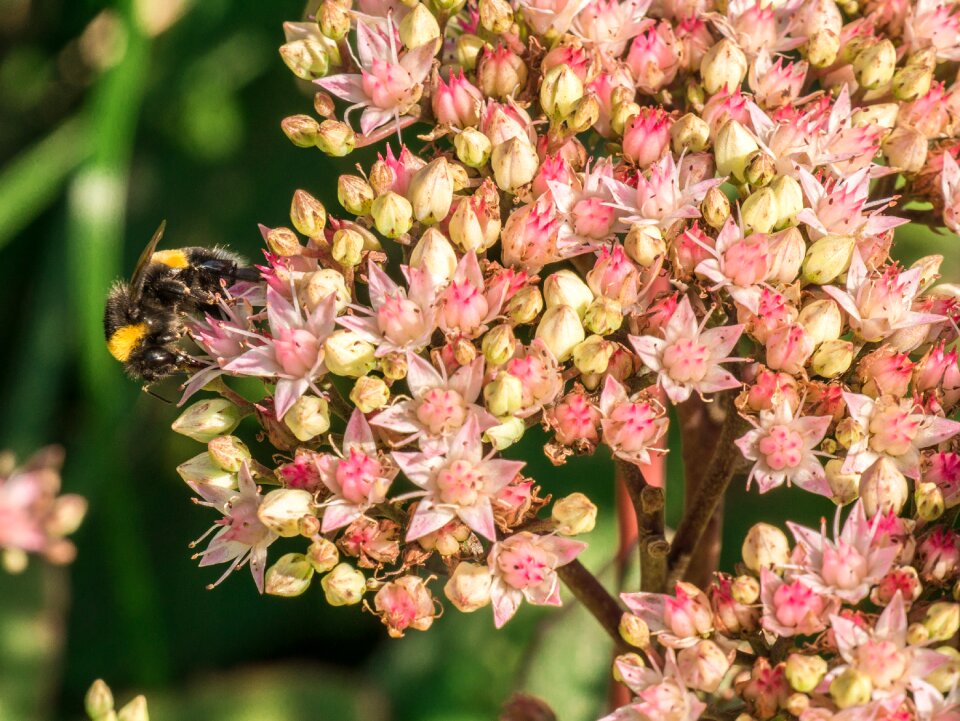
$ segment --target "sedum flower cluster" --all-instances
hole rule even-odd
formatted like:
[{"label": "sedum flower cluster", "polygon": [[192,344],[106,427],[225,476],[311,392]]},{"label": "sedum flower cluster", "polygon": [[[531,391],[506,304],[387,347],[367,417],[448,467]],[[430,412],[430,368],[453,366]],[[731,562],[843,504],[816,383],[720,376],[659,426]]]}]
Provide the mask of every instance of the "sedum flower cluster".
[{"label": "sedum flower cluster", "polygon": [[[280,56],[298,78],[315,83],[314,113],[287,117],[281,127],[294,144],[338,157],[372,146],[337,182],[338,209],[328,209],[304,190],[293,194],[289,227],[263,228],[262,281],[225,288],[220,312],[185,320],[203,367],[185,385],[185,399],[203,389],[218,394],[190,405],[173,427],[208,447],[178,469],[201,503],[218,514],[199,564],[249,568],[261,592],[297,596],[317,579],[330,605],[359,605],[381,618],[391,636],[428,629],[443,607],[490,613],[499,628],[525,604],[558,605],[563,580],[619,643],[614,675],[633,695],[606,719],[686,721],[702,717],[945,721],[959,718],[960,537],[954,527],[960,505],[959,423],[950,418],[960,402],[957,286],[937,283],[942,258],[930,255],[905,268],[890,255],[895,228],[912,220],[960,232],[960,7],[946,0],[478,0],[323,0],[313,18],[288,24]],[[605,446],[636,491],[641,540],[660,533],[659,545],[642,544],[641,591],[610,597],[576,560],[596,519],[591,482],[556,501],[543,495],[511,448],[535,425],[549,434],[543,451],[556,464]],[[755,525],[744,543],[742,566],[698,586],[691,582],[690,560],[731,477],[788,502],[789,493],[816,493],[837,505],[832,527]],[[651,469],[662,460],[668,423],[698,405],[722,424],[702,488],[691,496],[676,535],[662,534],[663,493]],[[244,417],[259,427],[262,446],[251,451],[233,432]]]},{"label": "sedum flower cluster", "polygon": [[0,564],[9,573],[18,573],[26,569],[30,554],[36,554],[53,564],[68,564],[74,560],[76,552],[75,544],[66,538],[77,530],[86,514],[87,501],[77,494],[60,494],[61,484],[60,470],[63,462],[62,448],[51,446],[40,450],[18,468],[11,453],[0,453]]}]

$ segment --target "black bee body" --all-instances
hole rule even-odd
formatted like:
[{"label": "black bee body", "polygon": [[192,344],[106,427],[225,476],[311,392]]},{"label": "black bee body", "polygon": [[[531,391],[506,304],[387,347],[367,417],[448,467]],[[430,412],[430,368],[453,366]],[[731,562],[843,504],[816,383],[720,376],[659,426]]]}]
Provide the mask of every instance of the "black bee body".
[{"label": "black bee body", "polygon": [[185,312],[210,311],[215,309],[222,281],[259,280],[259,273],[256,269],[247,267],[243,259],[229,251],[219,248],[190,247],[173,250],[155,251],[163,232],[162,223],[143,253],[129,282],[118,281],[112,287],[107,299],[104,316],[104,329],[109,352],[124,365],[129,375],[151,382],[161,379],[192,364],[194,360],[174,346],[183,334],[179,315]]}]

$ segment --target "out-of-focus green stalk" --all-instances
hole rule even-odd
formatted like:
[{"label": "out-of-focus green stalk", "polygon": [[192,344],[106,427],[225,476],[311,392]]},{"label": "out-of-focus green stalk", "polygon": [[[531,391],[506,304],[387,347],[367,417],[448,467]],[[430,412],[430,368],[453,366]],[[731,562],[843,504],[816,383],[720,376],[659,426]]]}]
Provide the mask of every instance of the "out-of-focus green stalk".
[{"label": "out-of-focus green stalk", "polygon": [[121,0],[117,7],[126,31],[127,47],[123,59],[96,82],[87,108],[91,155],[74,178],[69,193],[68,254],[78,334],[79,375],[88,416],[70,459],[69,473],[78,478],[79,490],[89,496],[93,512],[98,515],[107,553],[102,590],[113,598],[126,647],[122,651],[131,666],[131,675],[140,683],[157,683],[167,678],[169,661],[156,602],[158,592],[151,570],[140,518],[144,511],[137,496],[137,477],[128,464],[136,443],[136,434],[128,430],[132,395],[105,350],[101,322],[105,296],[112,280],[120,274],[130,161],[148,72],[149,41],[137,23],[132,0]]},{"label": "out-of-focus green stalk", "polygon": [[82,119],[75,117],[67,120],[52,132],[9,162],[0,172],[0,248],[8,242],[50,204],[59,197],[62,188],[70,173],[90,155],[91,145]]}]

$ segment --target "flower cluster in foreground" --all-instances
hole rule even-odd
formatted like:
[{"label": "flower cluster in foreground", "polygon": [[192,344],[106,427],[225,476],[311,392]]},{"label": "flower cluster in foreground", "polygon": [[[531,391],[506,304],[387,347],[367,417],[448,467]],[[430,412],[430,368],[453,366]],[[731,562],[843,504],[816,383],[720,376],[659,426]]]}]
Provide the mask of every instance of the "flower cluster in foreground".
[{"label": "flower cluster in foreground", "polygon": [[[954,412],[960,402],[957,286],[937,283],[942,257],[928,256],[906,267],[890,256],[895,228],[912,220],[960,231],[960,7],[943,0],[726,0],[402,0],[323,0],[314,19],[288,24],[281,56],[298,78],[315,82],[314,114],[286,117],[281,127],[293,143],[339,157],[370,144],[379,152],[338,177],[335,214],[302,189],[293,194],[290,227],[263,228],[262,281],[225,288],[221,311],[186,320],[201,370],[185,384],[185,400],[202,389],[219,394],[190,405],[173,427],[208,446],[178,469],[196,495],[218,515],[199,563],[250,567],[258,589],[297,596],[317,578],[330,605],[359,604],[381,618],[391,636],[429,628],[445,604],[467,613],[488,607],[498,628],[527,604],[559,605],[562,580],[629,652],[617,657],[614,676],[634,693],[609,719],[773,718],[943,721],[960,717],[958,630],[960,468]],[[589,484],[558,500],[546,497],[510,449],[535,425],[547,432],[546,454],[556,465],[605,445],[633,490],[641,531],[642,589],[611,598],[577,560],[597,516]],[[691,560],[727,485],[735,475],[760,494],[813,493],[834,502],[836,514],[817,528],[753,526],[737,570],[695,584]],[[663,491],[651,470],[662,458],[672,405],[684,440],[713,453],[698,485],[669,544],[663,530]],[[257,424],[263,444],[252,451],[231,433],[245,416]],[[262,378],[262,391],[242,396],[234,377]]]},{"label": "flower cluster in foreground", "polygon": [[28,554],[39,554],[52,564],[69,564],[76,556],[76,547],[65,537],[77,530],[86,512],[87,504],[84,498],[75,494],[59,495],[61,485],[60,470],[63,459],[63,449],[51,446],[39,451],[24,464],[18,468],[12,455],[6,453],[0,454],[0,560],[7,571],[15,573],[24,570],[28,563]]}]

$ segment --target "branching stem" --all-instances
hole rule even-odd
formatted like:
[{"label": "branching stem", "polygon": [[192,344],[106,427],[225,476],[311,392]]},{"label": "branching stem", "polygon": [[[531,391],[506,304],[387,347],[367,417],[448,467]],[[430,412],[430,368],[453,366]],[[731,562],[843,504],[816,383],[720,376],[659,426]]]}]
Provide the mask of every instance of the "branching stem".
[{"label": "branching stem", "polygon": [[595,576],[591,573],[576,559],[557,569],[557,574],[577,599],[598,621],[607,633],[614,641],[619,649],[625,649],[625,643],[619,633],[619,625],[623,611],[619,603],[603,586]]}]

